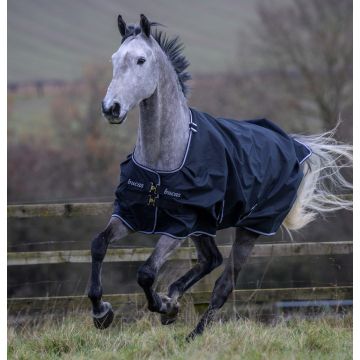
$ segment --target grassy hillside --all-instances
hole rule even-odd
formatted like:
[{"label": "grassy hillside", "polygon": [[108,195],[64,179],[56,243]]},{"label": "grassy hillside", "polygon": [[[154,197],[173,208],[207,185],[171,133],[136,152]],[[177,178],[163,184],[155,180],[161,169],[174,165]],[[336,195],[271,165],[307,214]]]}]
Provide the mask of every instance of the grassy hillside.
[{"label": "grassy hillside", "polygon": [[186,53],[191,61],[191,70],[195,72],[216,71],[224,70],[236,62],[236,58],[243,40],[239,35],[242,30],[246,30],[248,23],[255,15],[255,1],[225,0],[221,2],[214,0],[203,1],[199,0],[168,1],[160,0],[124,0],[120,2],[115,0],[83,0],[79,1],[65,0],[52,1],[44,0],[9,0],[8,5],[8,80],[12,82],[41,79],[71,79],[80,77],[82,65],[95,62],[103,63],[109,60],[112,53],[119,45],[120,36],[117,30],[116,19],[118,13],[122,13],[127,22],[137,22],[140,13],[144,12],[150,19],[165,24],[167,33],[180,35],[186,46]]},{"label": "grassy hillside", "polygon": [[104,331],[95,330],[89,317],[84,318],[78,317],[68,318],[59,324],[54,321],[34,328],[26,327],[17,330],[10,328],[8,332],[8,359],[131,359],[194,359],[198,360],[207,359],[242,359],[246,360],[257,359],[352,359],[352,323],[351,316],[343,319],[295,320],[274,325],[264,325],[255,321],[245,320],[231,321],[227,323],[218,323],[210,329],[201,337],[189,344],[185,342],[185,338],[191,329],[192,324],[181,323],[167,327],[162,326],[152,317],[147,315],[134,324],[119,323]]}]

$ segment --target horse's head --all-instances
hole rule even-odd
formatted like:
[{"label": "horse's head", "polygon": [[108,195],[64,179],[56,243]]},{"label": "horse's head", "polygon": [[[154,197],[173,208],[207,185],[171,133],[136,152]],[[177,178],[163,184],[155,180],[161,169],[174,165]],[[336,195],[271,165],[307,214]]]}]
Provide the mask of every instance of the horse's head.
[{"label": "horse's head", "polygon": [[110,123],[119,124],[125,120],[128,112],[135,106],[145,99],[149,98],[154,92],[157,86],[158,77],[159,70],[154,51],[154,40],[150,34],[152,25],[144,15],[141,15],[140,21],[140,25],[127,25],[119,14],[118,19],[119,30],[122,37],[122,42],[118,50],[112,55],[113,73],[113,77],[102,104],[102,109],[103,113]]}]

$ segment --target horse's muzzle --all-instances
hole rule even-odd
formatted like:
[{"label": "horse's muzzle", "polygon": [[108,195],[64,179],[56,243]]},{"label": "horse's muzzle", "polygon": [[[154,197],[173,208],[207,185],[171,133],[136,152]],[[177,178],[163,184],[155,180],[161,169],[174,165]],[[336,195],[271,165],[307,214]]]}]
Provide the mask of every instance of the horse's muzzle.
[{"label": "horse's muzzle", "polygon": [[120,113],[121,109],[120,105],[118,102],[114,102],[110,107],[106,107],[106,106],[103,100],[102,105],[102,112],[103,114],[111,124],[120,124],[126,119],[127,113],[121,117],[120,118]]}]

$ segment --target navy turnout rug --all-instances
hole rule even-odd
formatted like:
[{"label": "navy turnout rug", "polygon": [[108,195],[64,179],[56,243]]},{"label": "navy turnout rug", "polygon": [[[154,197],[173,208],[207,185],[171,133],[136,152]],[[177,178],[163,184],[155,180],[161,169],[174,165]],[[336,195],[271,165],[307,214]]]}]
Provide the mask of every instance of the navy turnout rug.
[{"label": "navy turnout rug", "polygon": [[241,227],[263,235],[273,235],[279,228],[295,201],[298,188],[303,177],[303,173],[300,164],[312,154],[310,149],[287,134],[267,119],[245,120],[241,121],[214,117],[190,108],[192,116],[188,146],[181,166],[173,171],[160,171],[146,167],[136,162],[132,153],[121,165],[120,183],[117,188],[113,216],[119,217],[130,229],[148,234],[164,234],[177,238],[182,238],[192,235],[206,234],[215,236],[217,230],[232,227]]}]

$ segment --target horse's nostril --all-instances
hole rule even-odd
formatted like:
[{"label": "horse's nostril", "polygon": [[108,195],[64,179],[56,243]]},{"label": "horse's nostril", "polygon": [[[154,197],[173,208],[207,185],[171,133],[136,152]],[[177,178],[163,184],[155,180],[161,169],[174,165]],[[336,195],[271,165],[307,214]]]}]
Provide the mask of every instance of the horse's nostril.
[{"label": "horse's nostril", "polygon": [[113,117],[119,117],[120,113],[120,104],[116,102],[115,102],[113,106],[112,107],[112,111],[111,109]]},{"label": "horse's nostril", "polygon": [[112,114],[114,117],[118,117],[120,113],[120,104],[116,102],[115,102],[112,107]]},{"label": "horse's nostril", "polygon": [[105,102],[103,100],[101,104],[103,114],[108,118],[118,118],[120,114],[120,110],[121,108],[119,103],[118,102],[114,102],[111,106],[107,107]]}]

